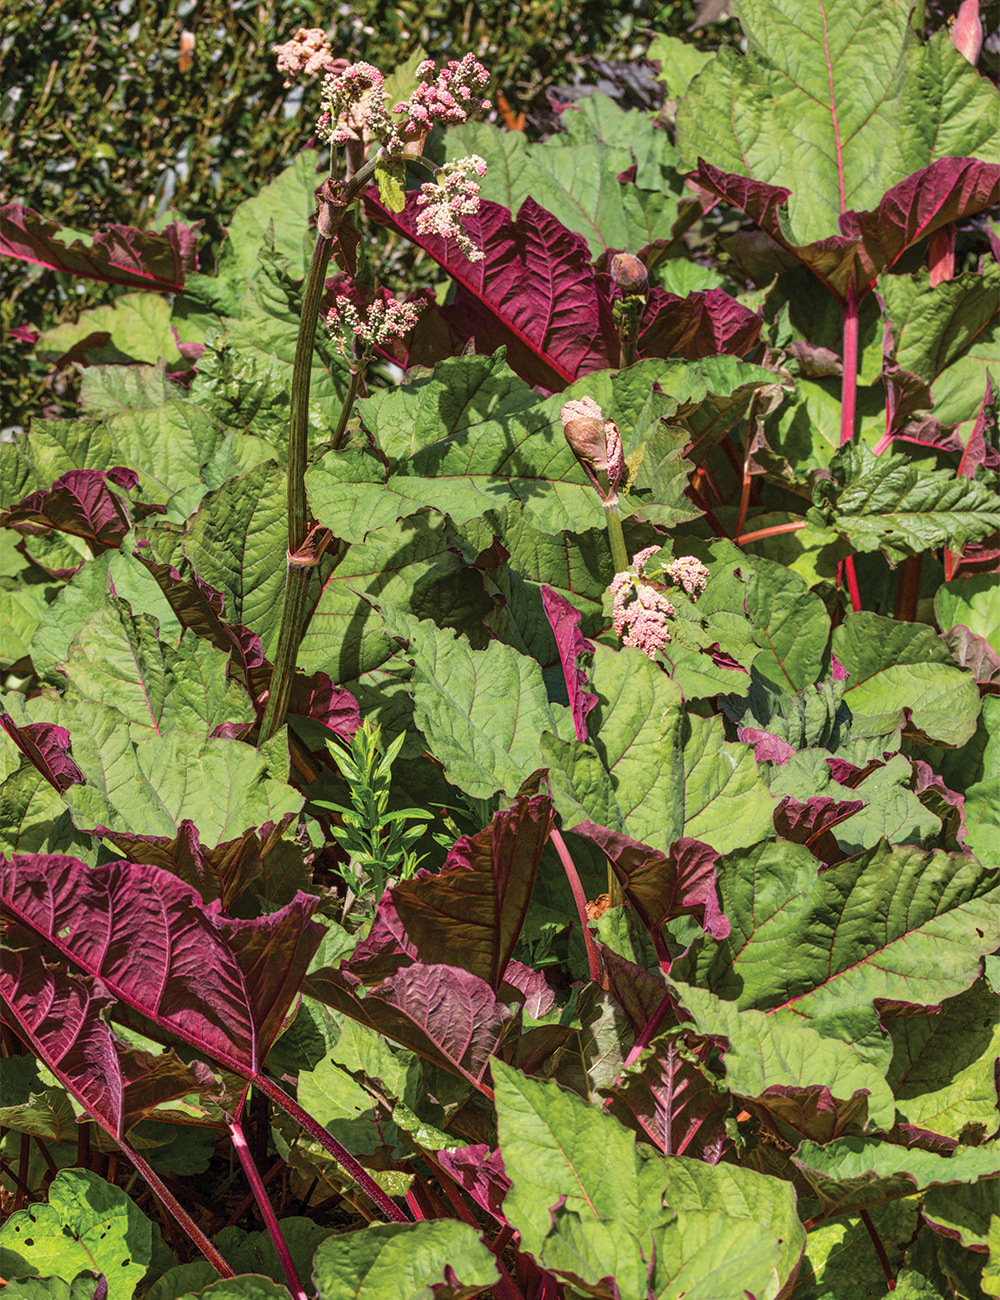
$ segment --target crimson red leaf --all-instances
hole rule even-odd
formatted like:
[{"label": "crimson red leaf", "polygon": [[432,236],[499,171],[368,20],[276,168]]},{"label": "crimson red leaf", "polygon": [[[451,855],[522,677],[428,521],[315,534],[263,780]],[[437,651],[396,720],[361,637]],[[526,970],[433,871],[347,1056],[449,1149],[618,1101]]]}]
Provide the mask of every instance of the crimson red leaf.
[{"label": "crimson red leaf", "polygon": [[758,344],[762,318],[739,303],[720,288],[693,292],[683,298],[656,287],[650,293],[640,329],[637,348],[639,357],[679,357],[692,360],[723,354],[743,357]]},{"label": "crimson red leaf", "polygon": [[288,823],[287,819],[279,827],[269,822],[259,830],[251,828],[238,838],[211,848],[201,844],[198,830],[190,819],[184,819],[174,838],[114,831],[99,825],[93,832],[113,844],[129,861],[164,868],[195,888],[206,903],[219,899],[224,908],[253,880],[262,874],[264,860],[279,840]]},{"label": "crimson red leaf", "polygon": [[391,889],[392,906],[418,959],[459,967],[479,977],[498,992],[526,916],[540,860],[555,817],[547,795],[518,796],[507,809],[494,815],[489,825],[475,835],[459,839],[449,853],[440,874],[420,870],[412,880],[398,882]]},{"label": "crimson red leaf", "polygon": [[508,1008],[500,1004],[487,983],[467,971],[446,965],[417,963],[398,970],[390,979],[365,993],[361,981],[347,969],[326,968],[308,975],[304,991],[468,1082],[483,1093],[491,1092],[481,1083],[489,1059],[500,1044],[512,1015]]},{"label": "crimson red leaf", "polygon": [[233,920],[220,916],[217,905],[203,906],[195,890],[164,869],[121,861],[90,870],[75,858],[53,855],[26,855],[0,861],[0,905],[14,920],[51,944],[71,966],[99,981],[133,1011],[216,1060],[244,1072],[257,1072],[324,932],[310,917],[319,901],[300,893],[289,905],[259,920]]},{"label": "crimson red leaf", "polygon": [[379,200],[374,187],[366,192],[365,203],[371,216],[427,251],[459,286],[454,302],[441,314],[462,339],[474,338],[478,351],[491,352],[506,344],[510,367],[528,381],[556,392],[586,373],[616,365],[620,345],[613,322],[608,278],[593,271],[585,239],[571,232],[529,196],[513,219],[509,210],[492,202],[483,202],[477,215],[463,220],[470,237],[484,252],[484,260],[473,264],[458,249],[455,241],[416,233],[417,195],[408,194],[404,211],[393,215]]},{"label": "crimson red leaf", "polygon": [[114,487],[128,491],[138,484],[138,476],[134,471],[122,468],[108,470],[72,470],[63,475],[48,489],[35,491],[11,508],[0,513],[0,527],[10,527],[27,533],[53,529],[84,538],[96,548],[116,550],[133,523],[130,504]]},{"label": "crimson red leaf", "polygon": [[850,1099],[836,1099],[826,1086],[814,1085],[801,1087],[772,1085],[750,1103],[754,1110],[762,1110],[781,1122],[802,1138],[819,1143],[826,1143],[865,1126],[868,1116],[868,1089],[856,1090]]},{"label": "crimson red leaf", "polygon": [[89,246],[78,237],[68,243],[59,235],[60,225],[16,201],[0,207],[0,253],[70,274],[135,288],[176,293],[182,290],[186,273],[197,270],[197,227],[174,222],[159,233],[139,230],[125,225],[112,225],[95,236]]},{"label": "crimson red leaf", "polygon": [[512,1001],[511,994],[515,995],[516,1000],[522,1003],[527,1014],[536,1019],[546,1016],[554,1009],[556,1002],[555,996],[543,972],[534,970],[518,961],[510,960],[506,967],[500,993],[501,999],[506,1002]]},{"label": "crimson red leaf", "polygon": [[[599,945],[600,951],[609,989],[630,1019],[636,1039],[640,1036],[654,1018],[659,1017],[659,1027],[666,1028],[679,1024],[679,1016],[672,1010],[673,1002],[660,972],[651,972],[621,956],[606,945]],[[665,998],[669,999],[665,1006]]]},{"label": "crimson red leaf", "polygon": [[597,696],[586,689],[587,677],[585,670],[578,665],[580,655],[594,653],[594,645],[585,638],[579,628],[581,612],[564,597],[543,583],[541,589],[544,612],[554,634],[560,658],[578,740],[585,741],[588,737],[586,717],[598,702]]},{"label": "crimson red leaf", "polygon": [[574,826],[572,833],[590,839],[603,850],[622,886],[625,895],[651,933],[657,933],[665,920],[682,915],[695,915],[701,920],[705,930],[717,939],[725,938],[730,932],[729,920],[720,911],[717,895],[715,867],[720,855],[708,845],[686,837],[677,840],[665,855],[624,835],[586,821]]},{"label": "crimson red leaf", "polygon": [[978,212],[1000,200],[1000,166],[975,159],[946,157],[937,160],[888,190],[874,211],[842,213],[839,221],[841,233],[806,245],[794,245],[785,235],[779,218],[791,190],[723,171],[700,159],[697,171],[693,175],[697,183],[747,214],[772,240],[806,266],[843,300],[850,290],[858,301],[872,289],[880,273],[893,265],[908,247],[948,223]]},{"label": "crimson red leaf", "polygon": [[84,776],[70,755],[71,737],[67,729],[48,723],[34,723],[19,727],[8,713],[0,714],[0,724],[21,752],[55,789],[62,792],[72,785],[84,782]]},{"label": "crimson red leaf", "polygon": [[815,796],[802,803],[789,796],[784,796],[772,816],[778,838],[805,845],[826,866],[842,861],[847,856],[841,849],[832,833],[833,828],[859,811],[864,807],[864,800],[840,801],[828,796]]},{"label": "crimson red leaf", "polygon": [[121,1137],[132,1123],[161,1103],[186,1094],[218,1088],[212,1072],[200,1062],[185,1066],[172,1051],[155,1055],[129,1047],[119,1040],[102,1014],[115,1000],[110,994],[97,990],[92,980],[47,963],[35,936],[18,925],[6,927],[4,964],[0,970],[0,989],[11,1023],[64,1086],[117,1137]]},{"label": "crimson red leaf", "polygon": [[502,1156],[499,1149],[492,1151],[486,1144],[478,1144],[455,1150],[442,1150],[434,1153],[434,1160],[442,1168],[486,1211],[502,1222],[506,1222],[503,1213],[503,1202],[511,1183],[505,1174]]},{"label": "crimson red leaf", "polygon": [[601,1089],[609,1101],[609,1109],[621,1122],[645,1135],[666,1155],[683,1155],[716,1165],[731,1145],[725,1122],[730,1103],[729,1094],[716,1086],[695,1058],[694,1051],[708,1040],[682,1030],[675,1030],[655,1040],[640,1070],[631,1072],[611,1089]]}]

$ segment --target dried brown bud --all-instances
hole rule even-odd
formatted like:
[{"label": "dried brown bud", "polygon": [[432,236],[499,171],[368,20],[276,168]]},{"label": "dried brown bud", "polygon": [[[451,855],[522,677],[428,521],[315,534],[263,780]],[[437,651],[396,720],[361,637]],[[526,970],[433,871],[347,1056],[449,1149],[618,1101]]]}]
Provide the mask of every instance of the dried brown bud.
[{"label": "dried brown bud", "polygon": [[609,505],[615,497],[617,488],[625,472],[625,461],[620,433],[614,421],[604,419],[601,409],[591,397],[571,400],[563,405],[561,412],[564,433],[569,444],[604,503]]},{"label": "dried brown bud", "polygon": [[636,294],[645,292],[648,284],[648,275],[645,265],[638,257],[625,253],[619,253],[612,258],[610,268],[612,279],[623,294]]}]

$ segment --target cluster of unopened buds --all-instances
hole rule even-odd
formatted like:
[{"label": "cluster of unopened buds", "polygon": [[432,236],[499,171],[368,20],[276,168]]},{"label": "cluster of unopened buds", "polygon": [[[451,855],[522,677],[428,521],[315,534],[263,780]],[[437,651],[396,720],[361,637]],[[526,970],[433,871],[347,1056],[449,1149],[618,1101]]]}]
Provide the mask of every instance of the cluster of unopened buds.
[{"label": "cluster of unopened buds", "polygon": [[326,323],[338,336],[338,347],[348,361],[355,365],[355,342],[361,343],[364,360],[369,359],[376,348],[407,334],[416,326],[423,302],[403,302],[389,296],[371,301],[364,318],[349,298],[339,295],[326,317]]},{"label": "cluster of unopened buds", "polygon": [[423,62],[417,70],[419,84],[408,99],[387,108],[383,74],[372,65],[364,62],[355,63],[328,77],[324,85],[324,110],[317,128],[319,137],[337,146],[352,140],[377,141],[387,156],[395,157],[415,151],[419,153],[424,138],[434,124],[453,125],[465,122],[473,113],[489,108],[489,102],[481,97],[490,75],[471,53],[459,61],[451,61],[439,73],[433,60]]},{"label": "cluster of unopened buds", "polygon": [[444,164],[436,173],[436,183],[424,183],[417,199],[419,210],[416,220],[416,233],[455,239],[461,252],[472,262],[483,260],[484,255],[481,249],[473,243],[462,225],[461,218],[475,214],[479,207],[480,186],[474,177],[484,177],[487,169],[485,161],[476,154]]},{"label": "cluster of unopened buds", "polygon": [[[676,611],[662,584],[655,584],[646,579],[645,568],[651,557],[659,552],[660,547],[652,546],[637,553],[629,569],[615,575],[610,589],[613,600],[613,615],[615,631],[624,645],[639,648],[651,659],[671,641],[669,621]],[[704,590],[709,576],[708,569],[694,556],[679,557],[664,568],[664,573],[695,602]]]},{"label": "cluster of unopened buds", "polygon": [[296,78],[302,75],[311,76],[321,72],[333,74],[347,66],[347,60],[335,58],[326,33],[320,28],[300,28],[289,42],[271,47],[277,58],[278,70],[285,74],[285,87],[291,86]]}]

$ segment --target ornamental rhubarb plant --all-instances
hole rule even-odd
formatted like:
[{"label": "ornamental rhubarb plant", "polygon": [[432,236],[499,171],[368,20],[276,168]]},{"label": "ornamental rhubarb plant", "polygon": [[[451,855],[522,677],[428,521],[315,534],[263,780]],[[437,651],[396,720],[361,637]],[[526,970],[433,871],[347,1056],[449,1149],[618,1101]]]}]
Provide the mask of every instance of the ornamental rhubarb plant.
[{"label": "ornamental rhubarb plant", "polygon": [[664,36],[649,48],[663,109],[626,108],[598,91],[570,97],[546,139],[493,123],[488,72],[471,53],[440,66],[420,53],[396,71],[341,59],[318,27],[276,45],[277,69],[315,103],[316,139],[230,217],[224,238],[177,221],[158,234],[114,227],[83,240],[14,202],[2,210],[2,252],[110,283],[108,302],[37,338],[37,353],[80,381],[75,418],[39,417],[1,442],[0,1047],[0,1272],[11,1300],[98,1298],[653,1300],[996,1294],[1000,675],[996,467],[998,93],[977,65],[971,7],[929,36],[902,3],[739,1],[745,43],[712,53]]}]

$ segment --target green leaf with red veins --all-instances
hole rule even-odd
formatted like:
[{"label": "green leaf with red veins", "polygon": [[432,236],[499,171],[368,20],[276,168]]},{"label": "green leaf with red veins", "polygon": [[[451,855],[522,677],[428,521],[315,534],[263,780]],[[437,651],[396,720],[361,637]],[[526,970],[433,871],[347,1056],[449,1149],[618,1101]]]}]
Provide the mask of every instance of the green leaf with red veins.
[{"label": "green leaf with red veins", "polygon": [[833,4],[814,0],[741,0],[735,10],[751,42],[746,56],[726,46],[692,83],[678,112],[678,146],[683,167],[694,168],[700,156],[725,170],[791,189],[786,229],[795,242],[805,244],[837,234],[840,213],[874,208],[885,191],[939,157],[972,156],[1000,162],[995,130],[996,98],[994,88],[957,53],[944,29],[925,47],[913,38],[908,0],[834,0]]},{"label": "green leaf with red veins", "polygon": [[981,957],[995,946],[995,913],[1000,891],[995,875],[968,854],[881,845],[843,863],[823,869],[805,846],[770,842],[730,856],[718,865],[721,906],[733,926],[728,938],[717,943],[699,938],[672,969],[677,978],[710,990],[737,1005],[806,1020],[821,1034],[854,1043],[867,1059],[886,1066],[890,1047],[879,1027],[876,998],[929,1007],[968,988],[979,975]]},{"label": "green leaf with red veins", "polygon": [[935,742],[948,746],[961,746],[973,736],[982,704],[972,674],[955,666],[944,642],[926,625],[900,622],[866,611],[849,615],[833,633],[832,653],[849,675],[843,699],[852,712],[852,737],[883,734],[906,720],[903,710],[910,711],[906,729],[931,738]]}]

